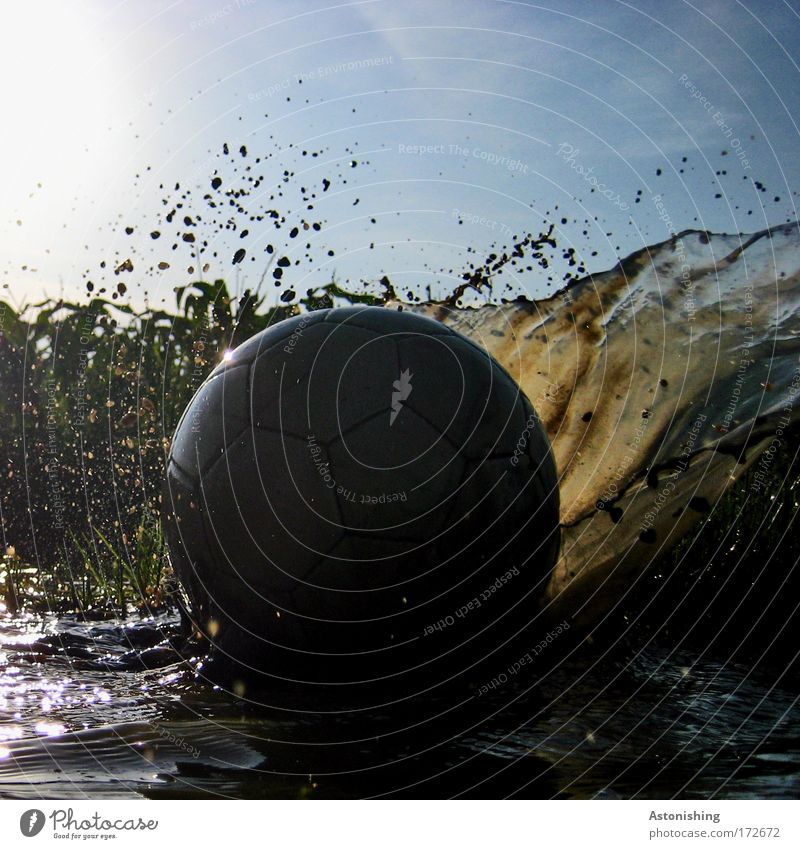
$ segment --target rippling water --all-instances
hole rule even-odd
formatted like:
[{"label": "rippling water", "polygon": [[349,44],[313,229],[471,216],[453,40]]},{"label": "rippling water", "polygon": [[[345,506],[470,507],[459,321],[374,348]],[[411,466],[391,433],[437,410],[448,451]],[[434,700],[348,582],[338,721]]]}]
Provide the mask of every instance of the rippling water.
[{"label": "rippling water", "polygon": [[[457,796],[705,798],[710,797],[794,797],[800,790],[800,748],[795,671],[778,666],[725,664],[719,659],[652,646],[629,647],[604,658],[600,650],[583,648],[565,657],[556,655],[533,676],[515,675],[486,695],[428,699],[396,713],[343,714],[332,711],[310,716],[266,708],[244,693],[236,696],[195,680],[195,661],[179,659],[163,641],[177,634],[177,620],[168,617],[82,624],[73,619],[6,618],[0,624],[0,796],[9,798],[154,797],[366,797],[386,795],[435,798]],[[156,664],[158,668],[121,671]]]}]

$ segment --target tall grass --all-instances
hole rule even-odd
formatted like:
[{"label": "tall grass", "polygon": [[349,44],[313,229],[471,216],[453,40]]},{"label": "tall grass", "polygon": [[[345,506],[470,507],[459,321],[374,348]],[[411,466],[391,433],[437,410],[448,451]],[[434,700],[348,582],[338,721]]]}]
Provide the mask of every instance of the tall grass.
[{"label": "tall grass", "polygon": [[[8,607],[118,611],[163,602],[168,571],[160,522],[161,484],[171,436],[185,405],[226,351],[273,323],[301,311],[327,307],[344,294],[335,282],[309,293],[295,306],[268,306],[257,291],[233,296],[223,280],[199,282],[177,289],[175,311],[149,309],[138,312],[114,299],[94,298],[90,303],[44,302],[18,310],[0,301],[0,522],[3,557],[0,563],[0,592]],[[378,303],[379,296],[360,295],[349,299]]]}]

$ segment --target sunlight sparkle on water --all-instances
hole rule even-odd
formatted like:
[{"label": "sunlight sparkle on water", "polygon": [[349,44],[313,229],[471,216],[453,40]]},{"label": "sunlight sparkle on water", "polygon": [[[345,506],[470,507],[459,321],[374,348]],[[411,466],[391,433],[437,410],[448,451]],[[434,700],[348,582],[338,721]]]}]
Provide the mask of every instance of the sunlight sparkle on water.
[{"label": "sunlight sparkle on water", "polygon": [[16,739],[20,739],[23,735],[23,729],[19,726],[12,725],[0,728],[0,741],[7,741]]},{"label": "sunlight sparkle on water", "polygon": [[35,732],[42,736],[56,736],[65,733],[67,729],[62,723],[54,723],[40,722],[35,725]]}]

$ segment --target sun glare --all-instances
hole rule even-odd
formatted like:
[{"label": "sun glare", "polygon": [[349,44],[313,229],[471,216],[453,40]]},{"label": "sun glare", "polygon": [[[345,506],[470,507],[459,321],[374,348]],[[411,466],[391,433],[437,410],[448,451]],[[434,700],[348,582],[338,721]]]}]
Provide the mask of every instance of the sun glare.
[{"label": "sun glare", "polygon": [[0,77],[3,89],[5,128],[0,137],[0,152],[5,174],[9,176],[13,187],[30,191],[37,182],[62,169],[76,165],[78,157],[108,121],[107,108],[113,89],[113,75],[109,73],[107,54],[111,45],[102,42],[98,30],[78,5],[47,1],[34,4],[15,4],[5,7],[0,35]]}]

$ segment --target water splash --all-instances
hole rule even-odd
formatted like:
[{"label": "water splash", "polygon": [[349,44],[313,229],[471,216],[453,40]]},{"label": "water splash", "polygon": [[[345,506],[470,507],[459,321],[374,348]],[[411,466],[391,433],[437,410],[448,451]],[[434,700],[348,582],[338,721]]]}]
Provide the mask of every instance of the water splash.
[{"label": "water splash", "polygon": [[640,250],[606,273],[584,277],[548,299],[460,309],[436,303],[419,308],[480,343],[515,377],[534,404],[550,436],[559,471],[563,530],[562,554],[548,588],[546,607],[557,617],[566,613],[591,628],[622,598],[636,576],[688,534],[712,509],[743,472],[785,443],[800,417],[800,229],[787,225],[746,236],[713,235],[703,231],[685,231],[668,241]]}]

